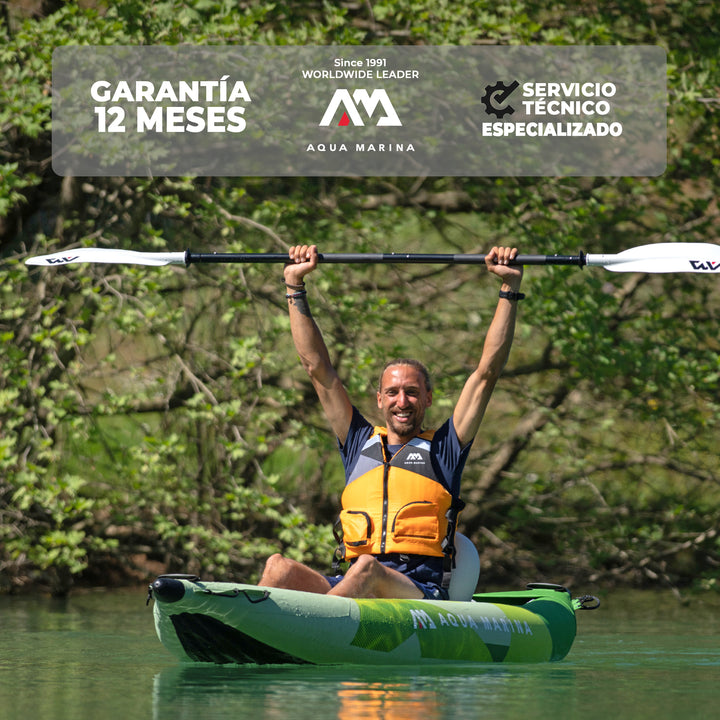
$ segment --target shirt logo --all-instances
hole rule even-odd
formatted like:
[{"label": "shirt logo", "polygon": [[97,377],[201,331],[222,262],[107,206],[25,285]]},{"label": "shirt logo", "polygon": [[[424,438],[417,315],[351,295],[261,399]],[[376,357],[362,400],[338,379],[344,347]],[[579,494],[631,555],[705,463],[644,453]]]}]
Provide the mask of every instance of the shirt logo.
[{"label": "shirt logo", "polygon": [[424,459],[422,454],[418,452],[410,452],[407,456],[405,462],[408,464],[424,464]]}]

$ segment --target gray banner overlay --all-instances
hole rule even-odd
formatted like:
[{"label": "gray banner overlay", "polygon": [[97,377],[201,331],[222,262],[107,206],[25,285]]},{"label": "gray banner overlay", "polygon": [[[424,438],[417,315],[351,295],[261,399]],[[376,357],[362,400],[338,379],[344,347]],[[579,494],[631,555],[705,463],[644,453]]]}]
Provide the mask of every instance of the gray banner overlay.
[{"label": "gray banner overlay", "polygon": [[193,46],[108,47],[64,46],[53,53],[53,170],[62,176],[425,176],[657,176],[666,168],[666,55],[662,48],[651,46],[599,47],[424,47],[330,46],[280,47],[250,46],[201,47]]}]

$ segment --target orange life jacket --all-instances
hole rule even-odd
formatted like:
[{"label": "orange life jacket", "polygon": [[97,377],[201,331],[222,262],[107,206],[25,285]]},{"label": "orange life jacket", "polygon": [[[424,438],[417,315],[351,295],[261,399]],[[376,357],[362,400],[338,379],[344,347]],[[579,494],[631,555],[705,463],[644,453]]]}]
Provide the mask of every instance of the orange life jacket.
[{"label": "orange life jacket", "polygon": [[453,503],[453,497],[437,477],[431,461],[430,442],[435,432],[426,432],[412,439],[390,458],[386,445],[387,428],[375,427],[373,434],[364,445],[358,461],[352,470],[342,497],[342,510],[340,517],[343,533],[344,557],[349,560],[363,554],[397,553],[418,555],[443,556],[443,545],[448,529],[448,511]]}]

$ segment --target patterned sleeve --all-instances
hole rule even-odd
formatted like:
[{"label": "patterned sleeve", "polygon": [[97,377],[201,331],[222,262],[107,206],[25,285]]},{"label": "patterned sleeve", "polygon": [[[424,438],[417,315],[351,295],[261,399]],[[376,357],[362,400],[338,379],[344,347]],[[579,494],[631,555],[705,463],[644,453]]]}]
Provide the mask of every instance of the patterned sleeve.
[{"label": "patterned sleeve", "polygon": [[365,442],[372,435],[373,429],[373,425],[361,414],[357,408],[353,406],[353,414],[349,430],[344,444],[341,444],[338,439],[338,444],[347,480],[350,472],[354,466]]},{"label": "patterned sleeve", "polygon": [[466,446],[462,447],[456,433],[453,421],[451,417],[436,431],[432,441],[432,455],[438,477],[443,477],[446,486],[453,496],[459,497],[462,473],[470,450],[472,446],[472,442]]}]

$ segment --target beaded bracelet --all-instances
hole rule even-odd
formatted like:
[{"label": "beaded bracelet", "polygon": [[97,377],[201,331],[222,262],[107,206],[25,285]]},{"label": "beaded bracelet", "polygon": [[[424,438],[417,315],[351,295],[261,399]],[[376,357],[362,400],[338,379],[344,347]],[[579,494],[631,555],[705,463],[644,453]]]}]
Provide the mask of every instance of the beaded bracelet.
[{"label": "beaded bracelet", "polygon": [[305,290],[301,290],[293,293],[287,293],[286,295],[286,299],[296,299],[307,295],[307,291]]}]

